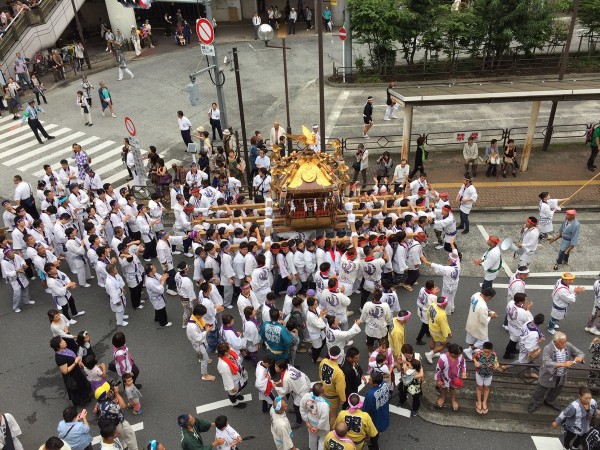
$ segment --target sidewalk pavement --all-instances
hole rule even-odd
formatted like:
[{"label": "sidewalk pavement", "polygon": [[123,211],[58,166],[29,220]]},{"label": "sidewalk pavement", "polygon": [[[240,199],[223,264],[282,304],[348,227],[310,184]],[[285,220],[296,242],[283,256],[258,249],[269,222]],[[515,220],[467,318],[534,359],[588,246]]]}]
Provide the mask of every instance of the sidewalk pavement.
[{"label": "sidewalk pavement", "polygon": [[[473,178],[473,185],[477,188],[478,198],[474,210],[488,209],[493,210],[529,207],[536,209],[539,202],[538,195],[544,191],[549,191],[551,198],[568,198],[599,172],[591,172],[585,167],[590,151],[589,145],[582,142],[566,143],[553,144],[546,153],[537,147],[531,151],[528,172],[519,172],[515,178],[508,174],[507,178],[503,178],[500,169],[497,177],[486,177],[487,164],[479,164],[477,172],[477,177]],[[464,170],[464,160],[461,151],[445,151],[438,147],[429,147],[429,158],[425,163],[427,178],[435,190],[449,192],[451,204],[456,205],[456,196],[463,180]],[[600,203],[600,175],[568,201],[565,206],[574,207],[598,207]],[[372,187],[377,169],[377,160],[382,152],[370,155],[367,173],[367,188]],[[346,150],[344,155],[352,178],[354,172],[351,166],[355,160],[351,151]],[[399,163],[400,149],[392,149],[391,154],[394,166]],[[410,153],[408,162],[411,167],[414,162],[414,153]],[[485,143],[480,143],[479,154],[483,157]]]}]

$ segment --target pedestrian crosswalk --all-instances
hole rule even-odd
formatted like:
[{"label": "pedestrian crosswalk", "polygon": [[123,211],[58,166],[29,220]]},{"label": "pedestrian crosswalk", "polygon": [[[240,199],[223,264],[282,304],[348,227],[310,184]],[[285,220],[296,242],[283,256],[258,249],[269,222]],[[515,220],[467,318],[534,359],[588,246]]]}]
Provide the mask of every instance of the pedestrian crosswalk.
[{"label": "pedestrian crosswalk", "polygon": [[[0,117],[0,165],[14,169],[14,174],[19,174],[34,186],[36,181],[44,175],[43,164],[50,164],[55,172],[60,169],[60,159],[67,159],[74,166],[72,147],[73,143],[79,143],[92,159],[92,167],[105,183],[111,183],[115,189],[127,184],[128,172],[121,158],[122,144],[117,142],[86,133],[82,131],[78,131],[42,120],[41,122],[47,132],[56,138],[51,141],[44,140],[44,144],[39,144],[28,125],[12,119],[12,115]],[[179,160],[169,160],[166,164],[168,168]]]}]

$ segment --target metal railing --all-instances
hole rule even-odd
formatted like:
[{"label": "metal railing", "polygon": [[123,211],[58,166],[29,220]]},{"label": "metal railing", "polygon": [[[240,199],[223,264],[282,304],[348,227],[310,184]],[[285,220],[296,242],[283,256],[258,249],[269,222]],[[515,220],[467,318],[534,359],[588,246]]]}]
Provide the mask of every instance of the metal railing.
[{"label": "metal railing", "polygon": [[0,59],[4,59],[11,48],[20,38],[23,33],[29,26],[42,24],[46,22],[47,17],[58,1],[59,0],[43,0],[39,3],[39,7],[31,10],[23,10],[18,13],[10,24],[6,29],[0,41]]}]

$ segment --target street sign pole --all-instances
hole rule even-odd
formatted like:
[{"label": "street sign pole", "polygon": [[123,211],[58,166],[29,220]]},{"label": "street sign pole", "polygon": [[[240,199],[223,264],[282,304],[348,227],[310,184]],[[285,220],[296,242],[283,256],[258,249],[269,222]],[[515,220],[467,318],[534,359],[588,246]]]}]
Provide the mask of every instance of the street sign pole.
[{"label": "street sign pole", "polygon": [[146,175],[140,148],[140,143],[136,136],[137,131],[133,121],[130,117],[125,117],[124,121],[126,130],[130,136],[128,139],[130,146],[130,150],[134,158],[134,186],[146,186]]},{"label": "street sign pole", "polygon": [[[215,45],[214,56],[207,56],[212,59],[211,64],[215,66],[213,70],[213,81],[216,85],[217,101],[218,107],[220,111],[220,116],[221,124],[223,129],[229,126],[229,123],[227,119],[226,110],[224,90],[224,80],[221,74],[216,46]],[[204,4],[206,9],[206,19],[212,24],[213,20],[211,0],[206,0]]]},{"label": "street sign pole", "polygon": [[346,81],[345,63],[346,49],[346,40],[347,34],[346,29],[343,25],[339,30],[339,37],[342,42],[342,57],[343,79],[343,83],[347,82]]}]

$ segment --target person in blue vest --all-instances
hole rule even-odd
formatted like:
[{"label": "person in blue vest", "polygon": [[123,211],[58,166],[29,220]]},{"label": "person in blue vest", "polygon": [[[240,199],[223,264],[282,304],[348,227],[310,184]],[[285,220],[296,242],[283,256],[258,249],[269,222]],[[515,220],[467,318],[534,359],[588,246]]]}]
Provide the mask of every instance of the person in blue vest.
[{"label": "person in blue vest", "polygon": [[38,131],[48,140],[56,138],[53,136],[49,135],[43,127],[39,119],[39,113],[43,113],[45,112],[40,106],[36,106],[36,102],[35,99],[31,99],[28,101],[28,105],[22,117],[22,126],[27,119],[29,127],[30,127],[39,143],[42,144],[43,142],[39,135]]},{"label": "person in blue vest", "polygon": [[260,329],[260,335],[264,343],[267,354],[271,355],[278,360],[281,359],[287,360],[289,356],[289,351],[292,345],[292,338],[290,332],[279,322],[280,318],[280,314],[279,310],[275,308],[271,308],[269,312],[270,321],[263,322]]},{"label": "person in blue vest", "polygon": [[100,101],[102,110],[102,116],[105,116],[105,110],[108,108],[113,118],[117,117],[113,111],[113,104],[111,96],[109,91],[106,86],[105,82],[101,81],[98,91]]},{"label": "person in blue vest", "polygon": [[378,434],[370,438],[370,450],[379,450],[378,440],[381,433],[387,430],[389,426],[389,417],[390,413],[389,409],[390,393],[388,386],[383,380],[383,374],[379,372],[373,372],[371,375],[371,382],[373,386],[366,394],[362,410],[369,414],[378,432]]}]

